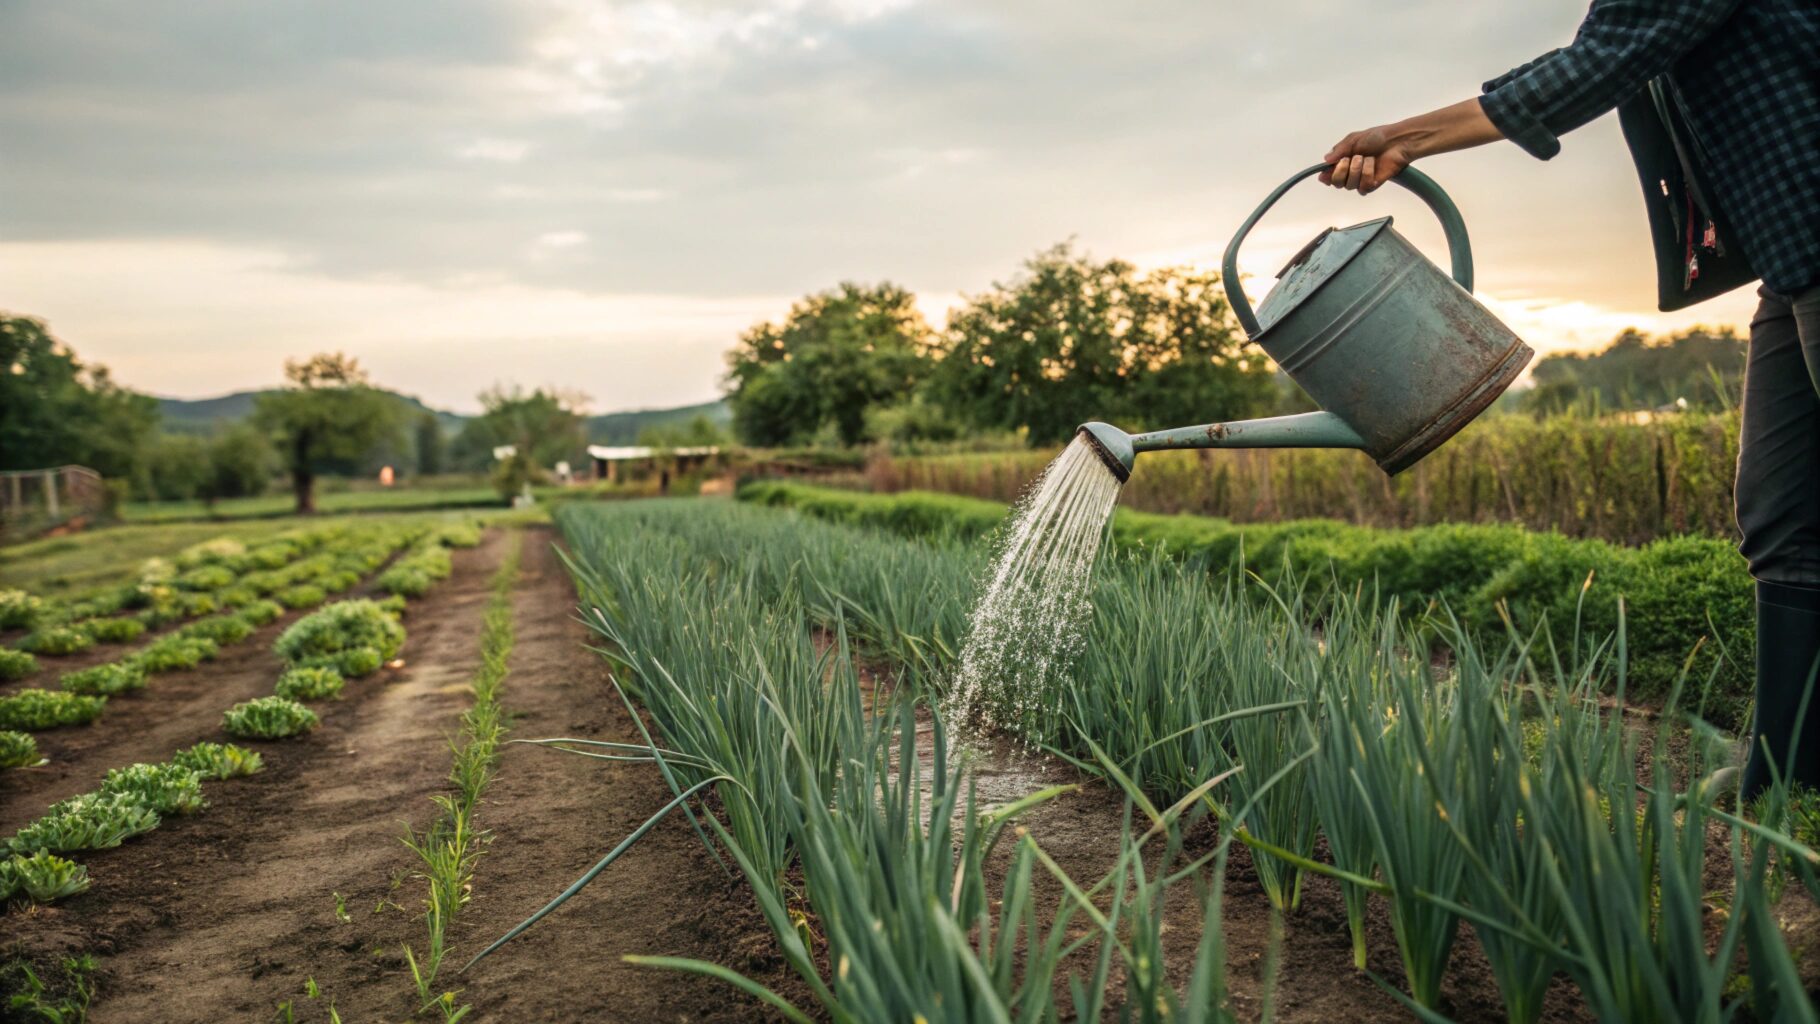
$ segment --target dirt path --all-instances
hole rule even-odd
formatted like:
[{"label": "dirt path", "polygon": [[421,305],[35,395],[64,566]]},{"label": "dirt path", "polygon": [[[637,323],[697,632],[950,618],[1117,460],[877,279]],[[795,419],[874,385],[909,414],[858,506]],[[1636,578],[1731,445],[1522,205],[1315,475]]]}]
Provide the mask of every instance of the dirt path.
[{"label": "dirt path", "polygon": [[[351,684],[344,700],[321,705],[324,726],[301,740],[259,744],[269,767],[257,777],[205,784],[211,807],[111,850],[82,855],[95,879],[89,892],[56,905],[0,918],[4,952],[40,957],[91,951],[102,959],[101,986],[90,1017],[94,1022],[269,1020],[287,999],[298,1021],[325,1021],[330,998],[349,1022],[410,1021],[416,1008],[400,945],[425,943],[412,855],[399,842],[407,823],[423,827],[450,768],[447,740],[469,702],[466,687],[478,660],[479,624],[506,537],[495,530],[478,550],[455,552],[455,573],[409,610],[405,668]],[[501,772],[478,815],[495,836],[477,874],[475,900],[455,933],[444,987],[464,986],[476,1020],[754,1020],[760,1016],[725,990],[679,975],[632,970],[617,961],[626,952],[707,957],[775,981],[769,936],[742,885],[727,881],[681,822],[660,828],[572,904],[464,979],[453,972],[470,954],[556,893],[667,798],[655,775],[518,745],[505,748]],[[270,692],[278,667],[265,631],[214,664],[157,680],[143,697],[115,706],[91,729],[42,734],[54,765],[10,773],[0,819],[13,828],[54,800],[94,786],[108,767],[161,758],[196,739],[220,739],[219,714],[233,701]],[[517,736],[559,733],[630,740],[635,730],[611,696],[602,659],[580,647],[587,634],[572,618],[573,590],[552,551],[548,531],[531,531],[524,539],[524,567],[514,599],[518,638],[504,697]],[[325,998],[304,998],[310,978]]]}]

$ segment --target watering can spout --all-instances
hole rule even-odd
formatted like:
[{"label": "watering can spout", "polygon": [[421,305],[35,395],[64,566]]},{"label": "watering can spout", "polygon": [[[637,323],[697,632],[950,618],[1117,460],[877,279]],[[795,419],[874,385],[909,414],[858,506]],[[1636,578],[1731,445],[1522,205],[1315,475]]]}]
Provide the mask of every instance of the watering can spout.
[{"label": "watering can spout", "polygon": [[1137,454],[1155,450],[1203,448],[1326,448],[1365,449],[1368,443],[1340,417],[1330,412],[1320,411],[1303,414],[1191,426],[1132,435],[1101,421],[1081,425],[1079,432],[1122,483],[1128,480]]}]

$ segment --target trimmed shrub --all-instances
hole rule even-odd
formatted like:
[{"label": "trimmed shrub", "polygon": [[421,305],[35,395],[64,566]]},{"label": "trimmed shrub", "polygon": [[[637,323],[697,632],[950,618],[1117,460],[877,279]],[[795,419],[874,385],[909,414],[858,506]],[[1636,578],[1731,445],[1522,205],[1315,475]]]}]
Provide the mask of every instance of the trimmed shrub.
[{"label": "trimmed shrub", "polygon": [[0,681],[10,681],[20,679],[36,671],[38,667],[37,659],[31,653],[7,648],[0,648]]},{"label": "trimmed shrub", "polygon": [[243,738],[274,739],[291,737],[316,728],[320,721],[316,713],[296,701],[276,696],[270,696],[236,704],[224,714],[223,727],[230,735]]},{"label": "trimmed shrub", "polygon": [[105,796],[123,795],[163,815],[190,814],[207,806],[202,794],[199,775],[191,769],[172,763],[154,765],[139,763],[127,767],[109,770],[103,783],[97,792]]},{"label": "trimmed shrub", "polygon": [[338,697],[345,684],[342,675],[334,669],[325,667],[301,667],[286,671],[278,680],[275,686],[276,696],[298,701],[312,701]]},{"label": "trimmed shrub", "polygon": [[0,699],[0,729],[27,731],[39,731],[56,727],[87,724],[99,716],[106,701],[105,697],[29,688]]},{"label": "trimmed shrub", "polygon": [[62,656],[82,652],[93,646],[96,638],[80,625],[43,627],[23,637],[17,644],[18,649],[36,654]]},{"label": "trimmed shrub", "polygon": [[0,769],[22,767],[37,764],[41,759],[35,740],[29,733],[10,730],[0,730]]},{"label": "trimmed shrub", "polygon": [[87,619],[79,623],[79,627],[87,631],[95,641],[103,643],[125,643],[136,639],[144,633],[147,627],[143,622],[135,618],[116,617]]},{"label": "trimmed shrub", "polygon": [[88,695],[112,696],[145,688],[146,682],[146,670],[139,660],[128,660],[120,662],[101,664],[90,668],[63,674],[60,680],[60,687],[67,692]]},{"label": "trimmed shrub", "polygon": [[174,755],[171,763],[196,773],[205,778],[217,780],[254,774],[263,768],[262,756],[257,752],[231,744],[225,744],[203,741]]},{"label": "trimmed shrub", "polygon": [[44,603],[42,599],[25,591],[16,589],[0,589],[0,629],[23,628],[31,627],[44,610]]}]

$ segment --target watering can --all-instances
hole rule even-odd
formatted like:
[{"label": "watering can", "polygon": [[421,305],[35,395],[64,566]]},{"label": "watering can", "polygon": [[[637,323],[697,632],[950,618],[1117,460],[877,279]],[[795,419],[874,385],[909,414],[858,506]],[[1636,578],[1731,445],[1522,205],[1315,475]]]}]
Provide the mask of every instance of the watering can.
[{"label": "watering can", "polygon": [[1192,448],[1347,448],[1365,450],[1387,474],[1396,475],[1436,449],[1490,405],[1530,362],[1534,352],[1472,296],[1472,260],[1464,222],[1454,204],[1431,178],[1407,166],[1392,180],[1419,196],[1442,221],[1451,257],[1451,278],[1394,230],[1389,216],[1320,234],[1293,257],[1255,313],[1242,290],[1237,269],[1238,248],[1258,220],[1295,184],[1326,169],[1321,163],[1301,171],[1275,189],[1243,223],[1223,254],[1223,282],[1230,304],[1245,332],[1325,411],[1131,434],[1104,423],[1090,422],[1078,428],[1121,482],[1128,480],[1135,456],[1146,451]]}]

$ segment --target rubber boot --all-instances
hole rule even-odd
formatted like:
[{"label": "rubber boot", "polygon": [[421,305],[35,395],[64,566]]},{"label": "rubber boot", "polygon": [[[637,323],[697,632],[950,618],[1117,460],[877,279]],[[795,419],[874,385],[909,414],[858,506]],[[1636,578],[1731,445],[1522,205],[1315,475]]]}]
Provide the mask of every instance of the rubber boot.
[{"label": "rubber boot", "polygon": [[1740,800],[1749,802],[1773,784],[1772,763],[1783,779],[1820,791],[1820,689],[1813,694],[1802,718],[1802,698],[1812,684],[1820,654],[1820,590],[1757,582],[1756,691],[1755,714],[1750,754],[1741,782]]}]

